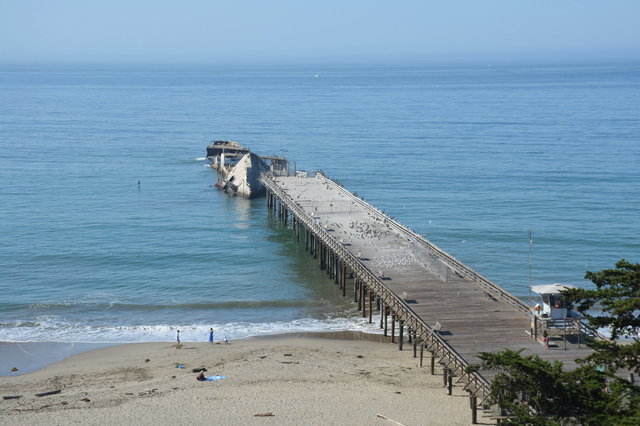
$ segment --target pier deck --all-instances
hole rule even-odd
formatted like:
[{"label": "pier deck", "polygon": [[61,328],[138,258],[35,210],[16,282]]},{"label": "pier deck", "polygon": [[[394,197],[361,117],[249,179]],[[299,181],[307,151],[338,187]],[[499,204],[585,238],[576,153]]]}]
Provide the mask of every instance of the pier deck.
[{"label": "pier deck", "polygon": [[[376,310],[376,319],[387,333],[389,314],[394,328],[398,324],[398,330],[391,330],[402,349],[403,331],[406,326],[408,336],[447,369],[449,374],[466,379],[466,387],[472,394],[485,395],[495,372],[464,373],[464,366],[478,361],[477,354],[484,351],[493,352],[505,349],[524,349],[523,354],[535,354],[547,360],[562,360],[568,368],[575,368],[575,359],[586,356],[590,351],[580,340],[580,333],[574,333],[567,339],[555,337],[548,351],[532,334],[531,312],[528,306],[415,233],[319,173],[316,177],[264,177],[269,206],[286,221],[290,219],[296,235],[300,235],[311,254],[319,258],[321,268],[326,269],[346,293],[346,289],[352,287],[355,299],[372,322],[372,311]],[[568,334],[560,330],[560,336]]]}]

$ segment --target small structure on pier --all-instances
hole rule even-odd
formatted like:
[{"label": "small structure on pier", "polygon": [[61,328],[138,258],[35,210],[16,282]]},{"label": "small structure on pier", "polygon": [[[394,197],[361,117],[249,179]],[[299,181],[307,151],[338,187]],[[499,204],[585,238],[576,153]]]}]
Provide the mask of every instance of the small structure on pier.
[{"label": "small structure on pier", "polygon": [[542,300],[542,304],[537,304],[534,310],[537,316],[544,320],[564,319],[578,316],[572,309],[572,305],[563,299],[561,292],[574,286],[556,283],[555,284],[532,286],[531,289],[535,293],[539,294]]},{"label": "small structure on pier", "polygon": [[575,341],[579,347],[582,340],[582,334],[598,335],[595,330],[587,329],[587,325],[582,320],[582,316],[575,312],[571,303],[565,300],[561,292],[564,290],[575,287],[570,285],[555,283],[553,284],[532,286],[531,290],[540,295],[541,303],[537,303],[533,310],[533,317],[532,332],[537,340],[540,329],[547,332],[549,340],[556,336],[562,339],[566,350],[567,345],[567,341]]}]

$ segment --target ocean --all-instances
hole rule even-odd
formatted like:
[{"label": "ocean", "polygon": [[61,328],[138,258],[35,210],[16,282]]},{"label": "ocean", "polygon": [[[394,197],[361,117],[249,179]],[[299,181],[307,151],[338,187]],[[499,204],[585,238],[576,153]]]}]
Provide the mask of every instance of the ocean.
[{"label": "ocean", "polygon": [[172,341],[178,328],[184,341],[206,341],[208,328],[214,327],[217,339],[295,332],[342,330],[377,331],[359,317],[349,297],[344,298],[281,224],[268,216],[264,198],[249,200],[228,197],[212,187],[218,177],[204,160],[206,144],[215,139],[233,139],[261,154],[285,155],[301,170],[320,170],[518,297],[529,299],[529,284],[567,283],[586,287],[585,271],[612,267],[621,258],[640,263],[640,63],[623,64],[561,64],[365,67],[320,66],[239,68],[207,66],[0,66],[0,342],[68,342],[109,343]]}]

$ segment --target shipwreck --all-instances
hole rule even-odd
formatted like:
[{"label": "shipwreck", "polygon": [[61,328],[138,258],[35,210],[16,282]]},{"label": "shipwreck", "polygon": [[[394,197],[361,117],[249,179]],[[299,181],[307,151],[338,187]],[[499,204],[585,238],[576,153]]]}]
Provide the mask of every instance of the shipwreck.
[{"label": "shipwreck", "polygon": [[251,198],[265,194],[265,187],[261,180],[262,173],[268,173],[275,176],[287,176],[289,172],[289,163],[286,158],[277,156],[264,156],[258,155],[234,141],[215,140],[206,148],[207,153],[206,157],[212,168],[221,175],[215,186],[233,196],[237,195],[247,198]]}]

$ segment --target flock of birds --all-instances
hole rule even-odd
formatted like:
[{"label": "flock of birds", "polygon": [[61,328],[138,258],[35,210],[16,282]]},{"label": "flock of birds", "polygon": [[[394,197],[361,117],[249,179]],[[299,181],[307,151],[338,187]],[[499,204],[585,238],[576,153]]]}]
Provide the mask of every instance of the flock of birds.
[{"label": "flock of birds", "polygon": [[355,239],[375,239],[380,240],[391,236],[391,232],[388,228],[383,230],[378,229],[370,224],[371,223],[356,221],[351,221],[349,224],[349,229],[353,231],[345,230],[347,234],[351,237]]},{"label": "flock of birds", "polygon": [[376,256],[371,259],[373,266],[377,268],[390,269],[394,269],[400,267],[405,267],[413,265],[416,263],[414,259],[411,255],[397,254],[392,254],[390,255],[380,256]]}]

